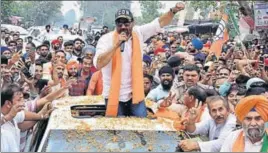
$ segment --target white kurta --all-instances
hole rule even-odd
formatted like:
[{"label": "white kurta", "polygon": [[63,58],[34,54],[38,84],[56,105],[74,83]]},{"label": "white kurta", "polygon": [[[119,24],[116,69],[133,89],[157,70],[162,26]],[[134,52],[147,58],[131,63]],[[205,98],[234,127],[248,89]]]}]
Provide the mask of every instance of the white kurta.
[{"label": "white kurta", "polygon": [[204,135],[208,135],[209,139],[209,141],[205,142],[198,142],[201,150],[201,152],[219,152],[223,143],[224,142],[227,135],[228,135],[235,129],[236,125],[236,117],[232,114],[230,114],[224,124],[217,125],[213,119],[211,118],[207,120],[202,120],[201,122],[197,123],[196,124],[196,129],[192,134],[196,135],[197,134]]},{"label": "white kurta", "polygon": [[[235,142],[239,135],[242,130],[242,129],[234,131],[232,133],[228,135],[224,142],[220,151],[223,152],[232,152],[232,149]],[[244,152],[260,152],[262,147],[263,142],[263,138],[261,141],[254,143],[256,144],[252,144],[252,142],[246,137],[245,138],[245,145]]]},{"label": "white kurta", "polygon": [[[18,123],[20,123],[24,121],[25,117],[25,112],[23,111],[19,112],[18,112],[16,116],[13,119],[13,123],[10,121],[6,122],[5,124],[1,125],[1,134],[4,133],[6,134],[2,135],[1,136],[1,152],[7,152],[11,151],[18,152],[20,151],[20,130],[18,127]],[[4,114],[1,114],[1,118],[3,115]]]}]

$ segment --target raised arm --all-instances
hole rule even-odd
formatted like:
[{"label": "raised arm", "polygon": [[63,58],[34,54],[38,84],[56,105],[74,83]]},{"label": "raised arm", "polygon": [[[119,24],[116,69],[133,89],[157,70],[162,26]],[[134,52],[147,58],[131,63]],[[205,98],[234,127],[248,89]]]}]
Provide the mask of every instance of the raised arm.
[{"label": "raised arm", "polygon": [[172,8],[166,13],[161,16],[160,15],[159,21],[161,29],[162,28],[165,26],[169,25],[171,22],[175,14],[180,11],[184,9],[185,7],[186,6],[182,3],[177,3],[175,7]]}]

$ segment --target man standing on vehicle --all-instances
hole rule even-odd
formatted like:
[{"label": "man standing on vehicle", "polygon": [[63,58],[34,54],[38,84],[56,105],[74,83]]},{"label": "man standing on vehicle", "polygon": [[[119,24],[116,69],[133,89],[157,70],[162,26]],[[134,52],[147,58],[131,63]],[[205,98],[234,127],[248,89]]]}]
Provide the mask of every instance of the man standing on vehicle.
[{"label": "man standing on vehicle", "polygon": [[132,13],[127,9],[122,9],[117,12],[115,16],[116,30],[104,35],[99,39],[96,49],[96,54],[94,58],[94,64],[97,69],[102,70],[103,78],[103,95],[105,98],[107,106],[106,116],[116,117],[117,116],[131,116],[146,117],[147,115],[144,99],[143,73],[142,64],[142,46],[143,42],[161,30],[161,28],[169,24],[172,20],[175,14],[185,8],[184,3],[177,3],[175,7],[171,8],[170,11],[146,25],[134,27],[134,21]]},{"label": "man standing on vehicle", "polygon": [[41,35],[37,37],[45,36],[43,37],[45,37],[50,34],[51,34],[51,30],[52,32],[51,27],[50,25],[46,25],[45,28],[45,30],[41,32],[43,33],[39,34]]}]

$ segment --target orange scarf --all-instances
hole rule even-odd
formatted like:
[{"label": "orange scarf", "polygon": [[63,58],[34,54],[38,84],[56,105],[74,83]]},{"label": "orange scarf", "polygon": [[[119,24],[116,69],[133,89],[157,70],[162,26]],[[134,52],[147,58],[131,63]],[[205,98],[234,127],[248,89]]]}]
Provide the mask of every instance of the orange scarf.
[{"label": "orange scarf", "polygon": [[[136,33],[132,31],[132,64],[131,68],[132,80],[132,102],[133,104],[137,104],[143,100],[144,100],[144,92],[143,77],[142,60],[142,56],[141,52],[139,39]],[[122,58],[120,48],[118,47],[113,57],[112,62],[112,70],[111,83],[109,96],[107,106],[106,112],[106,116],[115,117],[116,117],[118,113],[118,109],[120,92],[121,81],[122,63]],[[118,41],[119,34],[115,31],[113,37],[114,42],[113,40],[114,45]]]},{"label": "orange scarf", "polygon": [[[243,132],[244,134],[243,130],[242,130],[236,140],[233,146],[232,151],[233,152],[244,152],[245,144],[245,137],[242,135],[244,135]],[[268,133],[268,129],[266,129],[267,134]]]},{"label": "orange scarf", "polygon": [[175,112],[172,111],[167,108],[159,108],[157,112],[155,114],[156,117],[160,117],[167,118],[173,120],[180,120],[180,116]]}]

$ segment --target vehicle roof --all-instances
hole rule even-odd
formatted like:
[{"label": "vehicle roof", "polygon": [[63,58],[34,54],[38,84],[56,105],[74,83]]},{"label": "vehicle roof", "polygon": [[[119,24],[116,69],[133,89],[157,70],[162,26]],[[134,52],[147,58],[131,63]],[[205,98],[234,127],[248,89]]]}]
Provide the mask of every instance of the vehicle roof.
[{"label": "vehicle roof", "polygon": [[[173,127],[173,122],[169,120],[160,118],[152,120],[147,118],[137,118],[133,117],[115,118],[102,117],[96,118],[85,118],[81,119],[73,118],[71,115],[70,107],[74,105],[85,105],[85,104],[89,105],[91,104],[98,105],[104,104],[104,99],[100,96],[81,96],[77,97],[71,97],[53,101],[53,106],[56,108],[51,115],[48,127],[51,129],[70,129],[89,128],[92,130],[108,129],[111,130],[159,130],[176,131]],[[61,124],[65,122],[67,124]]]},{"label": "vehicle roof", "polygon": [[[93,150],[97,151],[100,150],[110,150],[115,144],[117,140],[110,140],[111,138],[115,139],[121,134],[114,136],[108,134],[114,131],[114,132],[118,132],[124,135],[135,135],[136,131],[148,131],[144,136],[147,141],[150,134],[152,136],[150,144],[145,146],[141,146],[136,148],[144,151],[144,147],[156,148],[157,142],[153,143],[154,141],[154,137],[162,132],[167,132],[165,137],[159,137],[160,139],[156,141],[164,141],[168,139],[172,139],[172,142],[178,142],[176,135],[174,133],[178,133],[173,127],[173,122],[162,118],[154,119],[145,118],[127,117],[122,117],[110,118],[106,117],[88,118],[72,118],[71,113],[70,107],[74,105],[104,105],[104,98],[101,96],[80,96],[78,97],[68,97],[53,101],[52,104],[55,109],[50,116],[48,124],[44,135],[42,139],[41,143],[38,148],[38,152],[49,151],[82,151],[83,149],[88,151]],[[96,143],[96,141],[106,141],[111,144],[103,148],[98,145],[101,143]],[[141,142],[135,140],[131,137],[132,138],[126,138],[124,139],[129,146],[131,141],[139,143]],[[94,143],[90,144],[89,145],[89,141],[93,141],[97,144],[94,149]],[[171,149],[175,148],[176,144],[172,143],[173,147],[166,146]],[[124,149],[132,148],[128,146]],[[96,140],[91,139],[94,137]],[[72,147],[74,146],[79,148]]]}]

